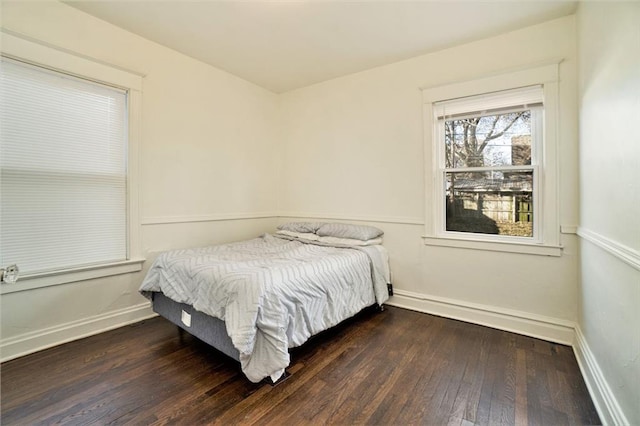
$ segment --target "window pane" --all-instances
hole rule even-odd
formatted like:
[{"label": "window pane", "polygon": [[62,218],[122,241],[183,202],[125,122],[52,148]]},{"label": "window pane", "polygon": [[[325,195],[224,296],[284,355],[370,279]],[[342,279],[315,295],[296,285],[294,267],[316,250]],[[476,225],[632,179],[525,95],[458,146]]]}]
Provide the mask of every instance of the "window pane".
[{"label": "window pane", "polygon": [[533,237],[533,171],[518,171],[507,170],[501,171],[455,173],[451,172],[446,172],[446,230],[451,231],[529,237]]},{"label": "window pane", "polygon": [[446,168],[477,167],[494,167],[516,165],[531,165],[531,110],[450,120],[445,121]]}]

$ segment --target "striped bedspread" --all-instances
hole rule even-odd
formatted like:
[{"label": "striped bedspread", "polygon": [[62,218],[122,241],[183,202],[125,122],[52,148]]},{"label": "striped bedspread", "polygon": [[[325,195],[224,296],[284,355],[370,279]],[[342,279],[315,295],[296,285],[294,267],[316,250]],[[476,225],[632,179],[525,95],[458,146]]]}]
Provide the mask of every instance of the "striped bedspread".
[{"label": "striped bedspread", "polygon": [[197,310],[225,321],[227,331],[239,353],[243,372],[253,383],[269,377],[276,381],[290,362],[288,349],[302,344],[311,336],[331,327],[352,316],[365,307],[375,303],[382,304],[387,300],[388,262],[384,249],[380,246],[345,248],[317,245],[287,240],[266,234],[260,238],[229,244],[193,249],[179,250],[163,253],[155,260],[139,290],[146,296],[158,291],[177,302],[190,304]]}]

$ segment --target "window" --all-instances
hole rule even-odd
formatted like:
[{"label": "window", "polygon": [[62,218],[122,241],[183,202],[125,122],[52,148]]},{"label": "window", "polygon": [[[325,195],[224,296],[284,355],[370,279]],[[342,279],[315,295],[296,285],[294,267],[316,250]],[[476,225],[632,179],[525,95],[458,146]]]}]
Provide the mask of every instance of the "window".
[{"label": "window", "polygon": [[433,169],[427,181],[427,232],[425,243],[431,244],[505,251],[514,251],[513,246],[520,246],[516,251],[542,254],[559,255],[558,238],[555,166],[555,110],[557,103],[557,65],[508,75],[424,90],[427,152]]},{"label": "window", "polygon": [[[59,71],[52,70],[6,53],[3,45],[3,56],[0,68],[0,118],[3,128],[0,132],[0,200],[1,204],[0,227],[0,265],[17,264],[20,270],[19,284],[3,285],[3,292],[36,287],[139,270],[141,261],[137,257],[135,230],[137,226],[136,212],[131,207],[131,194],[136,190],[131,181],[130,154],[131,134],[131,100],[132,90]],[[41,46],[39,47],[67,56],[71,55]]]},{"label": "window", "polygon": [[17,62],[3,60],[0,68],[1,86],[0,118],[3,129],[0,135],[2,213],[0,221],[2,264],[16,263],[23,273],[38,273],[100,263],[111,263],[127,259],[126,230],[126,132],[127,128],[126,105],[127,92]]},{"label": "window", "polygon": [[[444,187],[444,202],[445,206],[444,227],[445,232],[463,232],[526,238],[533,238],[538,229],[536,216],[538,167],[537,152],[541,141],[542,115],[542,87],[535,87],[435,103],[439,170],[439,187]],[[480,106],[483,110],[476,110]]]}]

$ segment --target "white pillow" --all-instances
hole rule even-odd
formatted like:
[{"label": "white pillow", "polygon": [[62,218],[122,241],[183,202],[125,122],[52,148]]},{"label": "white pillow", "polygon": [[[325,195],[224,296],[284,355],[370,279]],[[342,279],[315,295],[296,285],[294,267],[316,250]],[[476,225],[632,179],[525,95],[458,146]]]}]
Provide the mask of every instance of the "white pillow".
[{"label": "white pillow", "polygon": [[285,230],[280,230],[276,231],[277,236],[278,235],[283,235],[291,237],[298,239],[301,239],[313,241],[317,241],[319,238],[316,234],[312,233],[304,232],[297,232]]},{"label": "white pillow", "polygon": [[363,246],[378,245],[382,244],[382,238],[380,237],[368,240],[363,240],[347,238],[342,238],[326,236],[321,236],[323,237],[318,237],[317,241],[323,243],[331,245],[350,246]]},{"label": "white pillow", "polygon": [[319,222],[289,222],[280,225],[276,228],[279,230],[283,230],[292,232],[305,233],[314,233],[325,223]]},{"label": "white pillow", "polygon": [[365,241],[373,239],[382,236],[384,232],[377,228],[371,226],[340,223],[325,223],[317,229],[316,234],[322,237],[326,236],[331,237],[355,239]]}]

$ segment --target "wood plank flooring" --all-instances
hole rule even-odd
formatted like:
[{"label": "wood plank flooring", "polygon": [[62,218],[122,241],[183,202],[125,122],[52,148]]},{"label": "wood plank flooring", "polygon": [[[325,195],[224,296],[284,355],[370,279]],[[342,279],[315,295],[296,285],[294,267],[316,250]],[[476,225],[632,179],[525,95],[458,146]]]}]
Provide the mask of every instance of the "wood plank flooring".
[{"label": "wood plank flooring", "polygon": [[241,373],[239,364],[186,333],[182,339],[175,326],[160,317],[53,348],[1,364],[1,424],[6,425],[38,425],[63,424],[86,425],[124,424],[226,425],[237,424],[341,424],[525,425],[600,424],[599,419],[581,376],[571,348],[498,330],[396,308],[389,307],[383,312],[368,310],[327,332],[315,337],[302,347],[293,350],[289,378],[277,386],[250,383]]}]

